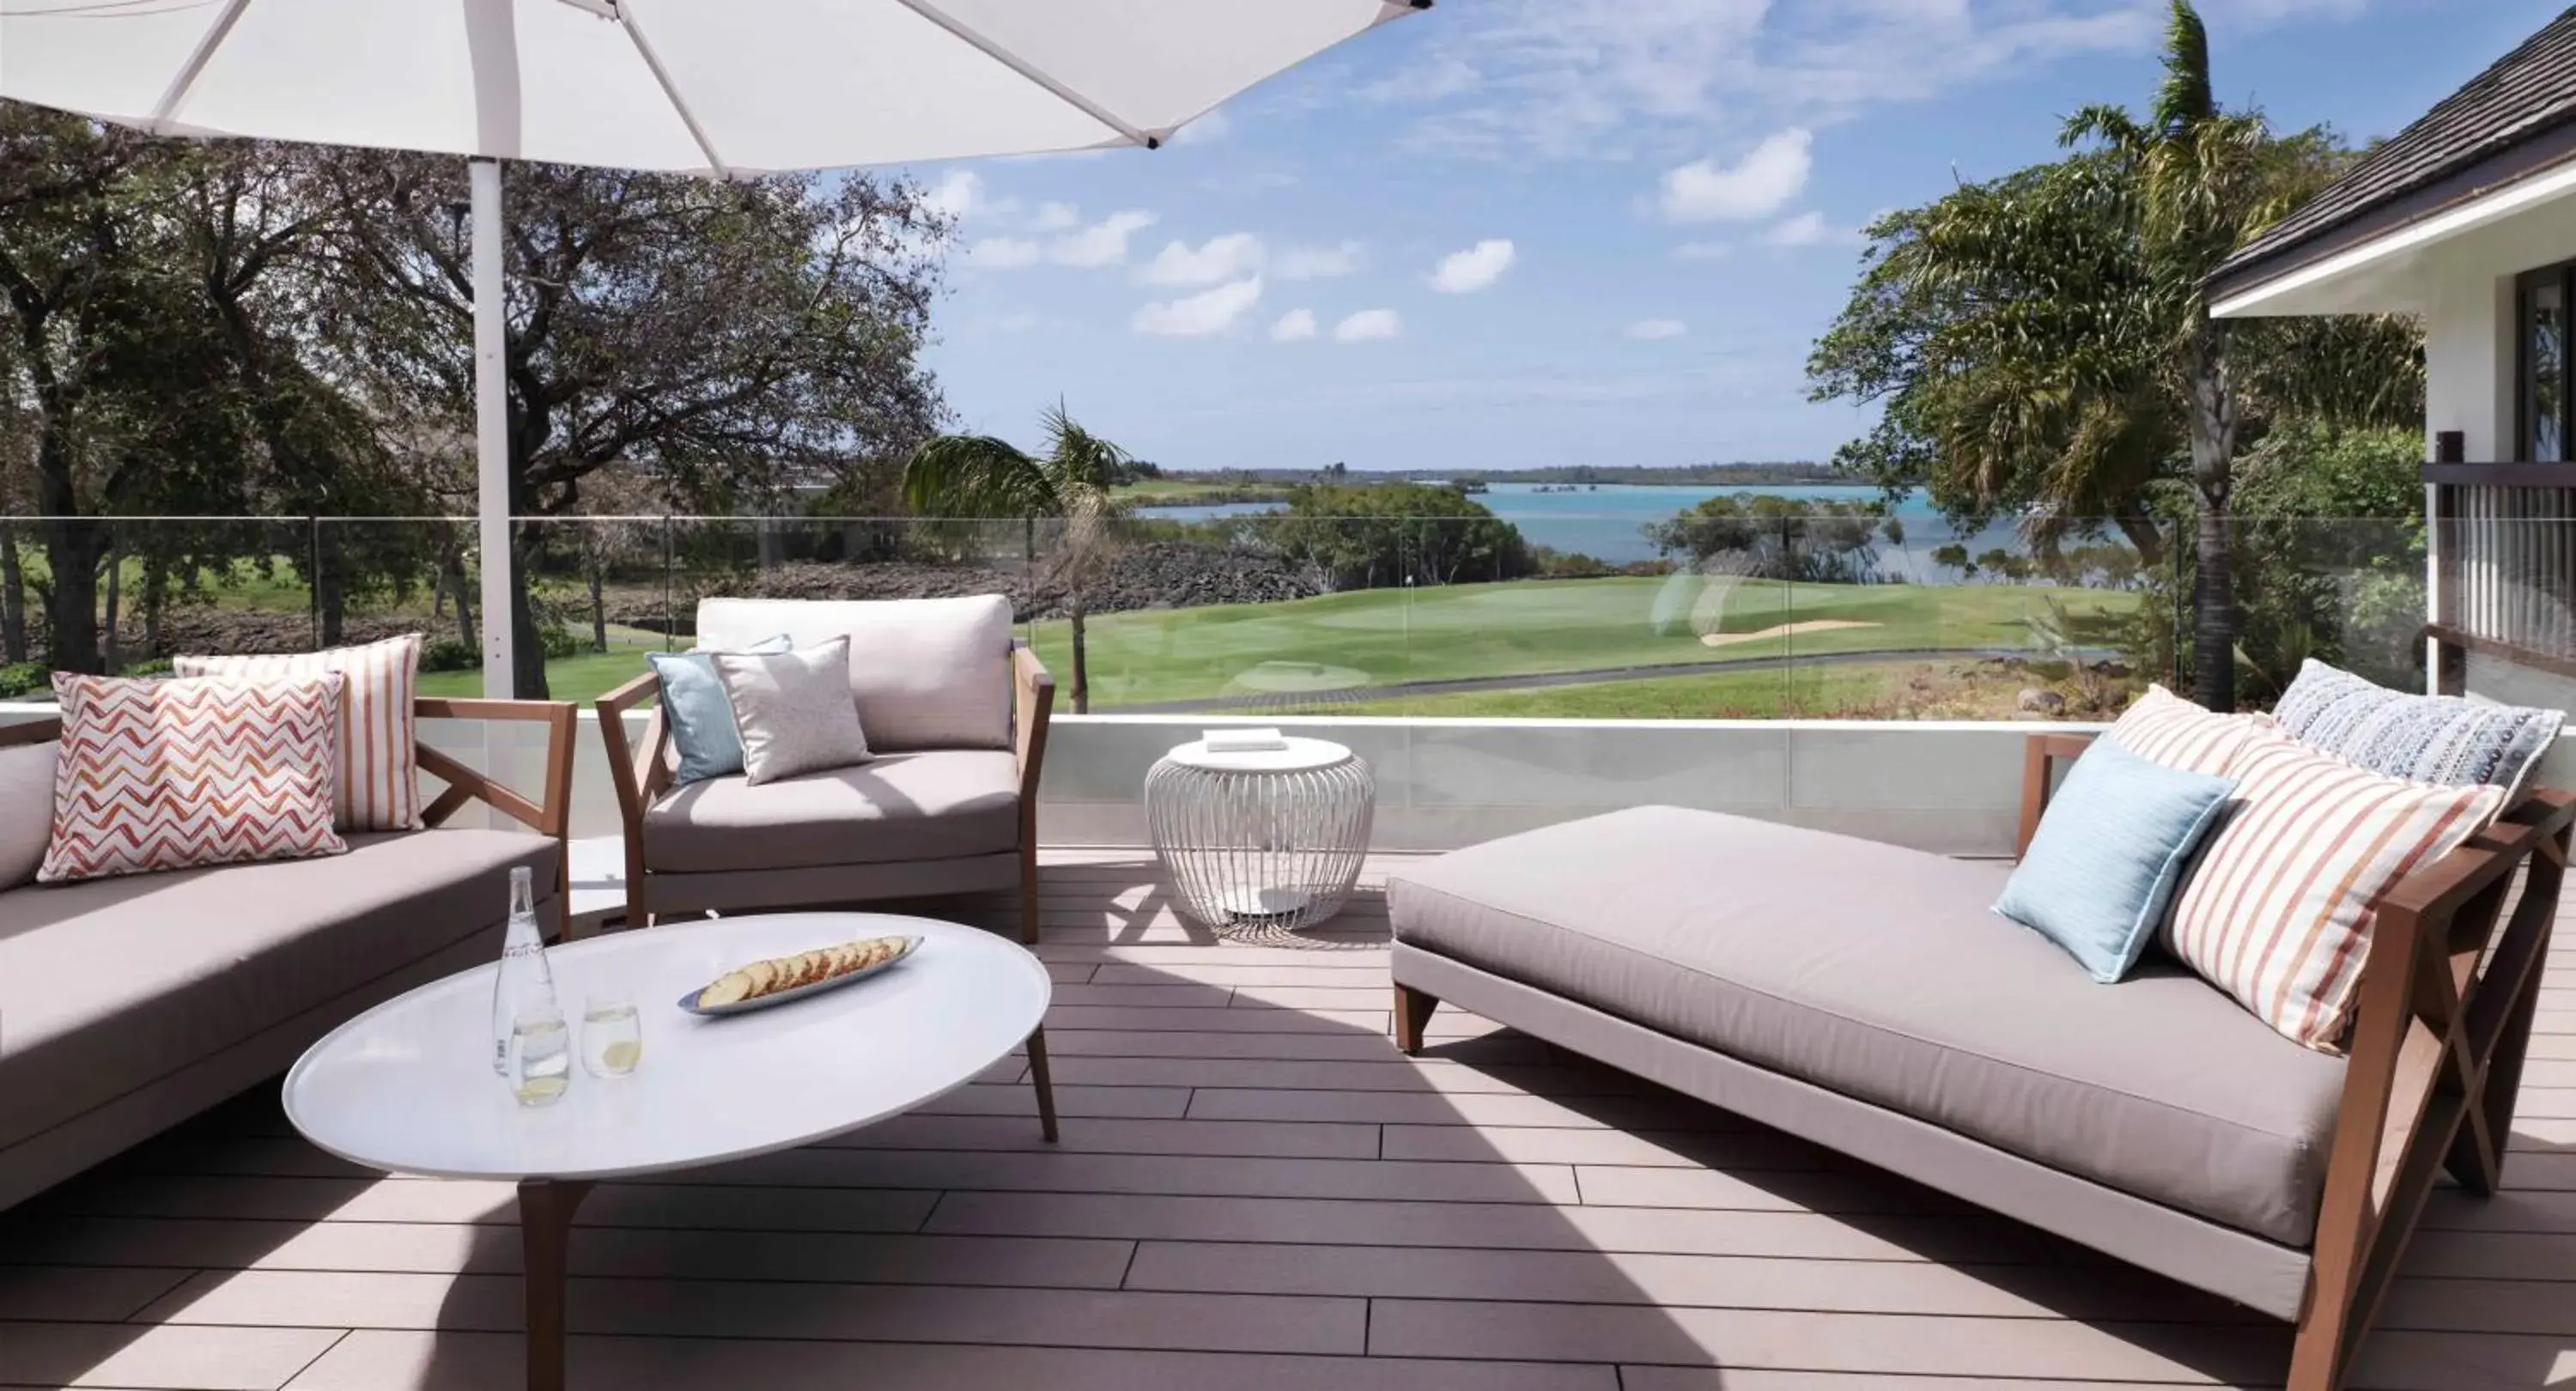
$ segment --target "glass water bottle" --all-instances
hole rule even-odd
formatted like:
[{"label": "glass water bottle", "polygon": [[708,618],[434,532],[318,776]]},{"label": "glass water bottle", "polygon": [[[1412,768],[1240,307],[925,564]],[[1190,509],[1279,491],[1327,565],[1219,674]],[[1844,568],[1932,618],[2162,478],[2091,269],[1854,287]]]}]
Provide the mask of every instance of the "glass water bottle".
[{"label": "glass water bottle", "polygon": [[512,1033],[521,1018],[560,1013],[540,928],[534,909],[532,871],[524,866],[511,870],[509,910],[504,949],[497,972],[492,1015],[492,1061],[495,1072],[507,1076]]}]

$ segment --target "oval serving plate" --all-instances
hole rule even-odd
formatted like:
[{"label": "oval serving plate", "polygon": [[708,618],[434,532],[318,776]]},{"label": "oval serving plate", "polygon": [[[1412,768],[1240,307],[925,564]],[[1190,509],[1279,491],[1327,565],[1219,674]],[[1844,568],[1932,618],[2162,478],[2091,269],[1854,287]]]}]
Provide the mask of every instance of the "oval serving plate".
[{"label": "oval serving plate", "polygon": [[702,1007],[697,1002],[705,986],[680,998],[679,1007],[685,1011],[705,1017],[720,1017],[751,1012],[830,990],[872,977],[905,961],[920,948],[925,939],[915,935],[901,935],[902,948],[891,957],[872,966],[800,987],[726,1005]]}]

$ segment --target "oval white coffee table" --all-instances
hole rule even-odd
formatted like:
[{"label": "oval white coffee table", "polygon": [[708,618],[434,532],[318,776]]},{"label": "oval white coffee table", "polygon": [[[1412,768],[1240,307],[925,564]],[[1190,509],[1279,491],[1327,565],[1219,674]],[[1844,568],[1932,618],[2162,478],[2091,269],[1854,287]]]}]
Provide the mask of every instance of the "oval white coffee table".
[{"label": "oval white coffee table", "polygon": [[[1041,1023],[1052,992],[1045,966],[1022,947],[990,932],[932,920],[884,914],[802,913],[671,923],[550,948],[558,997],[577,1026],[585,994],[605,990],[635,1001],[642,1019],[642,1063],[630,1077],[596,1080],[577,1068],[562,1100],[543,1108],[522,1107],[491,1065],[491,965],[444,978],[379,1005],[316,1042],[286,1076],[283,1108],[297,1129],[316,1146],[357,1164],[417,1176],[517,1180],[526,1269],[529,1388],[556,1391],[563,1387],[565,1255],[573,1211],[595,1181],[699,1167],[805,1145],[908,1110],[967,1083],[1025,1041],[1045,1139],[1057,1132]],[[862,937],[904,934],[926,938],[916,954],[878,976],[765,1010],[720,1019],[689,1015],[676,1001],[728,969],[755,960]]]}]

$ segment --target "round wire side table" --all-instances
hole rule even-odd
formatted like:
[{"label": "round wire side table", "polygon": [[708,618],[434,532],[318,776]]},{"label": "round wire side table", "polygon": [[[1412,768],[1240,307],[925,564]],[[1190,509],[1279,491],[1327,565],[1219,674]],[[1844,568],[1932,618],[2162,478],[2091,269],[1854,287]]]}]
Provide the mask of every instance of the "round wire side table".
[{"label": "round wire side table", "polygon": [[1286,749],[1216,753],[1197,740],[1172,750],[1154,765],[1146,780],[1146,806],[1154,847],[1172,873],[1181,909],[1210,927],[1291,931],[1323,921],[1338,911],[1356,881],[1369,840],[1375,798],[1370,765],[1343,745],[1313,738],[1289,738]]}]

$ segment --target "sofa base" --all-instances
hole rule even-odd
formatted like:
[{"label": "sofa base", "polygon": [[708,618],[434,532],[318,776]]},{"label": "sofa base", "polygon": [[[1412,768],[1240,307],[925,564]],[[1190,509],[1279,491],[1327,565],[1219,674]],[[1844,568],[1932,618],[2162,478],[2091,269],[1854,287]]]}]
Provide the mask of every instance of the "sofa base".
[{"label": "sofa base", "polygon": [[650,912],[658,916],[709,911],[760,911],[1017,888],[1022,884],[1023,858],[1015,851],[953,859],[783,869],[685,873],[651,872],[644,887]]},{"label": "sofa base", "polygon": [[1398,940],[1392,954],[1400,1043],[1416,1043],[1432,1002],[1443,1001],[1675,1090],[2283,1320],[2296,1321],[2304,1308],[2311,1264],[2309,1254],[2061,1172],[1934,1125],[1700,1047]]},{"label": "sofa base", "polygon": [[[297,1015],[53,1127],[0,1150],[0,1210],[11,1207],[286,1071],[308,1046],[355,1015],[421,985],[498,959],[505,927],[496,922],[324,1004]],[[538,904],[539,921],[551,920],[557,900],[549,896]]]}]

